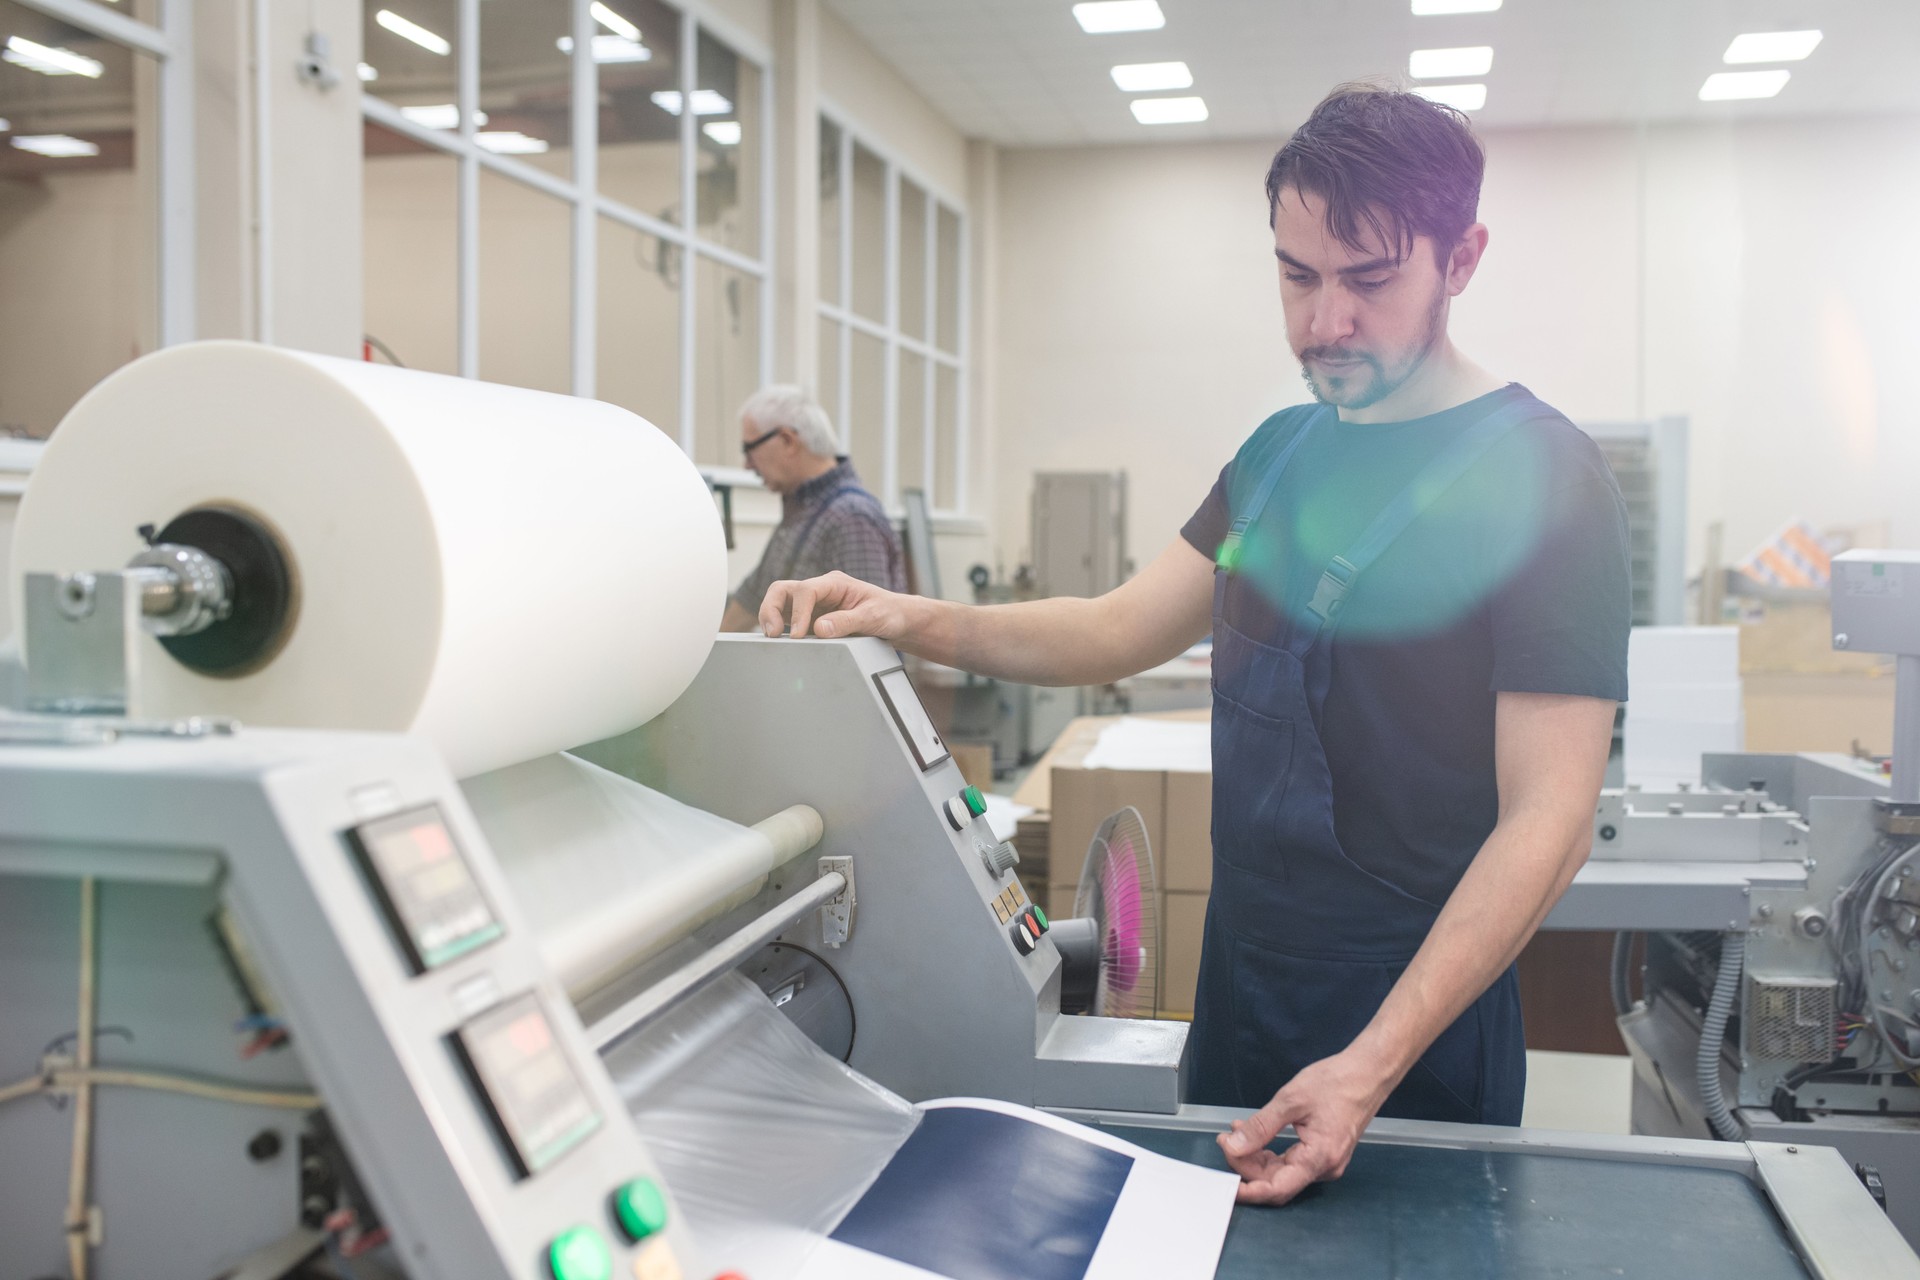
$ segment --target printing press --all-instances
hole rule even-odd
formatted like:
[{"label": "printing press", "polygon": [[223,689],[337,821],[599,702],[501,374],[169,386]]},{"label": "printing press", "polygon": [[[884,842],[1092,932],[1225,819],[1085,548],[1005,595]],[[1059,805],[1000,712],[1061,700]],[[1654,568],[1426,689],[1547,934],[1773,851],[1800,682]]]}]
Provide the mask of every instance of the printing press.
[{"label": "printing press", "polygon": [[[963,1093],[1041,1106],[1183,1160],[1219,1164],[1212,1140],[1232,1113],[1183,1103],[1184,1025],[1062,1013],[1062,950],[1023,890],[1012,848],[994,839],[892,650],[878,642],[720,638],[666,709],[619,732],[469,774],[448,764],[465,746],[447,735],[246,724],[147,699],[167,671],[226,643],[236,670],[270,675],[300,618],[286,584],[320,585],[272,510],[231,502],[223,523],[172,510],[112,513],[163,524],[126,557],[56,565],[14,552],[25,656],[8,670],[16,711],[0,721],[0,1225],[5,1276],[375,1276],[665,1280],[790,1274],[751,1218],[702,1217],[692,1188],[711,1171],[752,1179],[756,1142],[808,1119],[739,1106],[713,1115],[710,1151],[665,1150],[650,1081],[727,1074],[725,1026],[688,1031],[689,1012],[744,975],[829,1057],[910,1102]],[[1843,1158],[1817,1141],[1627,1139],[1381,1120],[1342,1180],[1283,1210],[1236,1209],[1218,1275],[1543,1274],[1571,1259],[1606,1275],[1920,1277],[1920,1265]],[[710,832],[699,859],[660,849],[655,821]],[[430,400],[455,380],[383,370],[377,384]],[[1816,834],[1835,804],[1812,803]]]}]

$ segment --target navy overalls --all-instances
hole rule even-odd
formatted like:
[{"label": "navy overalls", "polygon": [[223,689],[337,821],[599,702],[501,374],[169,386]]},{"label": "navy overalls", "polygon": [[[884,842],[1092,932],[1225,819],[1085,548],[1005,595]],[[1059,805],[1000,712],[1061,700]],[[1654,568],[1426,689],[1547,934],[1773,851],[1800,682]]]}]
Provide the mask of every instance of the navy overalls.
[{"label": "navy overalls", "polygon": [[[1433,925],[1442,903],[1417,897],[1347,858],[1334,829],[1333,782],[1319,732],[1333,666],[1330,639],[1350,587],[1431,501],[1527,415],[1524,407],[1499,408],[1451,442],[1324,573],[1307,610],[1255,609],[1255,587],[1234,572],[1236,555],[1302,440],[1335,422],[1332,407],[1320,411],[1283,447],[1233,520],[1216,565],[1213,613],[1213,875],[1191,1039],[1189,1101],[1259,1108],[1302,1067],[1345,1049],[1371,1019]],[[1517,979],[1511,966],[1431,1047],[1380,1109],[1383,1116],[1514,1125],[1520,1121],[1525,1065]],[[1461,874],[1478,848],[1460,851]]]}]

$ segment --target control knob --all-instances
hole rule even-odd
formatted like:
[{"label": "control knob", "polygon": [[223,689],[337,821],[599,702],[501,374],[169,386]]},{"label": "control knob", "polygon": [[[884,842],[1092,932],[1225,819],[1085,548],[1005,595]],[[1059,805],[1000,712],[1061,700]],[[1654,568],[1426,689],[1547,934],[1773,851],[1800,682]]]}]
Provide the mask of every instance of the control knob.
[{"label": "control knob", "polygon": [[980,853],[990,875],[997,880],[1019,863],[1019,854],[1010,842],[1002,841],[989,845],[984,842],[980,845]]}]

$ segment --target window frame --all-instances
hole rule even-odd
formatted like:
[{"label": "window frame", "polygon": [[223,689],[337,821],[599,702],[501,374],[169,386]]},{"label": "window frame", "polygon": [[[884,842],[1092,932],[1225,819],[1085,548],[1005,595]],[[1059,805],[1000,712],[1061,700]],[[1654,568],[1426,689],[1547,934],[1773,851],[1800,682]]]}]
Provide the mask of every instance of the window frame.
[{"label": "window frame", "polygon": [[[970,214],[966,204],[862,128],[853,117],[822,94],[818,122],[833,125],[840,138],[835,165],[838,187],[838,263],[832,298],[823,277],[814,318],[817,345],[825,346],[822,319],[837,324],[836,388],[819,387],[818,396],[840,427],[849,451],[855,426],[848,418],[852,400],[852,337],[856,330],[885,343],[883,394],[883,474],[878,479],[879,495],[890,514],[904,514],[901,488],[915,485],[898,474],[900,360],[903,353],[926,359],[922,414],[922,474],[918,479],[933,519],[945,521],[970,518]],[[856,312],[852,306],[854,201],[851,184],[855,143],[879,159],[885,167],[884,218],[884,320],[876,322]],[[924,193],[926,206],[923,238],[924,340],[905,333],[900,322],[901,181],[910,181]],[[956,379],[952,508],[936,507],[938,372],[942,366],[952,371]],[[956,218],[955,309],[955,350],[939,347],[938,225],[943,208]]]},{"label": "window frame", "polygon": [[571,0],[571,174],[566,179],[482,147],[475,138],[479,98],[480,0],[458,0],[456,97],[461,117],[458,130],[431,130],[404,116],[398,107],[366,89],[362,95],[363,118],[457,160],[457,368],[461,377],[478,378],[480,342],[480,241],[479,182],[482,169],[566,202],[571,216],[570,309],[570,392],[585,399],[596,396],[599,219],[603,217],[678,248],[684,261],[679,296],[680,355],[679,422],[654,424],[676,437],[683,451],[697,460],[698,259],[705,258],[755,279],[759,290],[758,383],[771,381],[774,344],[775,221],[774,70],[771,50],[695,0],[662,0],[681,15],[677,55],[682,102],[690,105],[698,80],[698,42],[703,32],[758,69],[760,77],[759,254],[756,258],[701,235],[698,216],[698,131],[702,120],[689,108],[679,113],[681,223],[670,223],[605,195],[599,188],[598,67],[590,52],[598,25],[591,14],[591,0]]}]

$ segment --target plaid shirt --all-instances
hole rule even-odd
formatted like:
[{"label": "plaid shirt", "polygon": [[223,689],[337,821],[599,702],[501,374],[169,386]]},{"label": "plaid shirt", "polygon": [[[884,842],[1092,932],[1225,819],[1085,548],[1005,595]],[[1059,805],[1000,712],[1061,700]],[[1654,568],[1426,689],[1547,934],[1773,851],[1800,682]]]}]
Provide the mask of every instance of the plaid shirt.
[{"label": "plaid shirt", "polygon": [[748,612],[757,612],[769,586],[776,580],[812,578],[836,569],[895,592],[907,591],[902,542],[878,499],[862,486],[849,461],[842,457],[836,466],[784,496],[782,520],[772,535],[759,564],[734,593],[734,599]]}]

